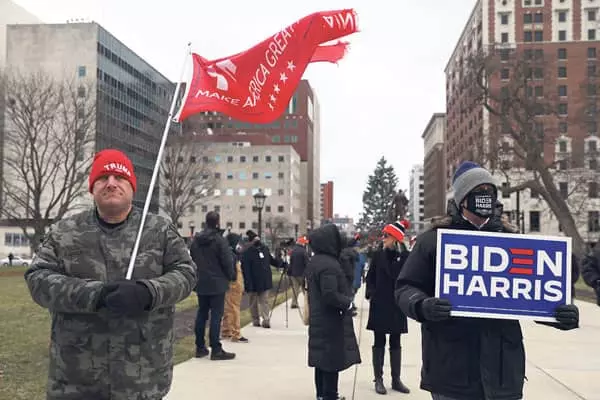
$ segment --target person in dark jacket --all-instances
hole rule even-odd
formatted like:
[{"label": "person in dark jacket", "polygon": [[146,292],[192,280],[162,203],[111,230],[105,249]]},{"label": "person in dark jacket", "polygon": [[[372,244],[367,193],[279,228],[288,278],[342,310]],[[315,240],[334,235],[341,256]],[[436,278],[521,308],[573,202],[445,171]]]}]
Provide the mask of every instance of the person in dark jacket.
[{"label": "person in dark jacket", "polygon": [[594,289],[597,299],[597,303],[600,307],[600,245],[596,244],[591,254],[586,255],[582,264],[582,276],[584,280],[587,285]]},{"label": "person in dark jacket", "polygon": [[268,302],[268,292],[273,286],[272,273],[271,266],[278,268],[281,266],[272,255],[268,247],[262,243],[257,234],[251,230],[247,230],[246,235],[250,243],[244,251],[242,255],[241,266],[244,278],[244,283],[245,291],[249,296],[251,317],[252,315],[253,326],[261,326],[260,318],[262,317],[262,328],[270,328],[270,308]]},{"label": "person in dark jacket", "polygon": [[333,224],[328,224],[311,232],[309,238],[314,255],[310,260],[307,267],[306,274],[310,312],[309,320],[308,365],[315,368],[315,384],[318,399],[327,400],[338,400],[338,380],[339,372],[361,362],[359,350],[356,338],[351,314],[352,292],[347,279],[340,266],[339,259],[342,248],[342,240],[337,226]]},{"label": "person in dark jacket", "polygon": [[195,325],[196,357],[200,358],[207,356],[209,352],[205,344],[205,329],[210,314],[210,326],[209,335],[211,351],[211,360],[229,360],[235,358],[235,354],[224,351],[220,339],[220,332],[221,322],[224,312],[225,298],[230,282],[235,281],[235,275],[234,262],[229,245],[219,229],[219,214],[213,211],[207,213],[205,219],[206,229],[195,235],[189,252],[198,269],[198,280],[196,288],[199,306]]},{"label": "person in dark jacket", "polygon": [[290,265],[288,269],[288,273],[292,285],[293,291],[291,308],[298,308],[298,302],[297,298],[299,293],[305,295],[304,290],[304,275],[309,258],[308,256],[306,247],[308,243],[308,239],[304,236],[299,237],[290,254]]},{"label": "person in dark jacket", "polygon": [[[353,289],[354,283],[354,278],[357,261],[358,263],[359,256],[355,244],[355,240],[344,235],[342,235],[342,250],[340,254],[340,262],[342,270],[348,282],[349,287]],[[353,296],[352,306],[351,308],[353,317],[357,315],[356,307],[354,301],[354,290],[352,289]]]},{"label": "person in dark jacket", "polygon": [[392,389],[404,393],[411,392],[402,382],[400,378],[401,372],[401,334],[408,332],[407,319],[395,303],[394,296],[395,282],[409,254],[408,250],[404,242],[406,228],[402,223],[396,222],[383,227],[383,249],[374,254],[372,263],[366,278],[366,298],[370,300],[370,304],[367,330],[374,331],[374,343],[372,349],[372,355],[375,389],[378,394],[387,394],[383,381],[383,370],[386,340],[386,335],[389,335],[389,358],[392,382]]},{"label": "person in dark jacket", "polygon": [[[459,166],[453,178],[454,206],[449,208],[450,214],[436,226],[420,235],[398,277],[395,295],[396,302],[407,316],[421,323],[422,341],[422,355],[421,388],[432,393],[433,400],[495,399],[510,400],[522,399],[525,374],[525,354],[520,323],[516,320],[450,317],[451,305],[447,300],[434,297],[436,262],[437,228],[464,230],[478,230],[490,232],[515,232],[504,225],[492,206],[497,199],[497,188],[491,174],[476,163],[466,162]],[[578,308],[574,305],[557,306],[555,317],[559,322],[546,324],[564,330],[577,328],[579,320]]]}]

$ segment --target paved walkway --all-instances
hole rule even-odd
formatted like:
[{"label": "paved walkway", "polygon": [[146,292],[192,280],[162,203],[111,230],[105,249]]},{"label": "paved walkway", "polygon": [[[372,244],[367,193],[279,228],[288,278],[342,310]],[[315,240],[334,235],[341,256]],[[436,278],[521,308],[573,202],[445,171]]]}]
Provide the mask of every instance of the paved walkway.
[{"label": "paved walkway", "polygon": [[[192,359],[175,367],[173,387],[166,400],[194,400],[201,399],[302,400],[314,399],[313,370],[307,367],[307,328],[302,323],[297,310],[288,309],[288,327],[285,326],[286,303],[274,309],[270,330],[252,327],[243,328],[243,334],[250,339],[250,343],[243,344],[224,342],[225,349],[237,353],[237,360],[216,362],[209,359]],[[569,332],[562,332],[549,327],[527,322],[522,323],[527,354],[527,381],[525,387],[524,400],[600,400],[600,308],[592,304],[579,302],[581,314],[581,329]],[[360,341],[362,364],[344,371],[340,377],[340,394],[346,396],[347,400],[360,400],[383,399],[373,391],[371,358],[372,332],[365,330],[368,311],[368,302],[359,303],[362,319],[355,317],[355,328]],[[402,379],[413,391],[407,395],[389,391],[388,397],[430,400],[430,395],[418,388],[420,369],[420,330],[418,324],[409,319],[409,334],[402,337],[403,354]],[[389,369],[385,368],[385,384],[389,386]],[[356,374],[356,385],[352,384]]]}]

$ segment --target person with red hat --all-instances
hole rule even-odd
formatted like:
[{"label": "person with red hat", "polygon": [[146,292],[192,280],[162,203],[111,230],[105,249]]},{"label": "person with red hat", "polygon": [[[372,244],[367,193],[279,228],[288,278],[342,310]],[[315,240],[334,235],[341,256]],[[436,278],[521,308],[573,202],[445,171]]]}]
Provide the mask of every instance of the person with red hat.
[{"label": "person with red hat", "polygon": [[122,151],[107,148],[95,154],[89,177],[89,189],[95,204],[89,209],[56,222],[51,227],[24,276],[34,301],[52,313],[52,331],[50,347],[50,364],[46,398],[50,400],[73,398],[98,399],[122,399],[141,398],[157,400],[165,397],[171,385],[173,365],[173,331],[175,304],[189,296],[196,284],[196,267],[191,258],[186,245],[174,226],[165,218],[152,214],[147,216],[132,279],[125,279],[141,220],[141,211],[133,207],[133,196],[138,186],[132,162]]},{"label": "person with red hat", "polygon": [[374,253],[369,270],[366,277],[366,296],[370,301],[367,329],[374,331],[374,343],[372,349],[372,357],[374,374],[375,390],[378,394],[386,394],[387,391],[383,382],[383,371],[386,341],[386,336],[389,335],[389,359],[392,382],[392,389],[404,393],[411,392],[401,381],[401,334],[408,332],[407,319],[400,309],[396,306],[394,296],[395,282],[408,256],[409,252],[404,242],[408,221],[404,220],[386,225],[383,229],[383,248]]}]

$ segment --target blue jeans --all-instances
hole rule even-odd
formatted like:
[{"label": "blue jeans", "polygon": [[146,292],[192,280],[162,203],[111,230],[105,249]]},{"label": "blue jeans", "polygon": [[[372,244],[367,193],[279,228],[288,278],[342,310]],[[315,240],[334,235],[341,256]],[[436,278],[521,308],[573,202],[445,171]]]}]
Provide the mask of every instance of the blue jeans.
[{"label": "blue jeans", "polygon": [[213,295],[198,295],[198,303],[199,305],[195,325],[196,347],[200,349],[206,348],[205,339],[205,335],[206,325],[210,315],[210,323],[209,334],[210,346],[213,351],[221,349],[220,336],[221,321],[224,313],[225,293],[221,294]]}]

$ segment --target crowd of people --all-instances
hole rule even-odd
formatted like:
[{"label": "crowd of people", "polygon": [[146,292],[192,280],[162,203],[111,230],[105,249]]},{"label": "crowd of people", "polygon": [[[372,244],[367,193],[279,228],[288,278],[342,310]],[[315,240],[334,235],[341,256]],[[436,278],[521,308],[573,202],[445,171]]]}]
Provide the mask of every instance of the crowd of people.
[{"label": "crowd of people", "polygon": [[[232,360],[236,356],[223,348],[222,339],[245,343],[250,341],[241,334],[240,311],[243,294],[247,294],[254,327],[271,328],[269,292],[273,287],[272,267],[286,269],[293,289],[292,308],[301,307],[298,294],[305,294],[308,329],[308,366],[313,368],[316,397],[320,400],[342,400],[338,388],[339,373],[362,361],[352,318],[357,315],[356,296],[365,281],[365,297],[369,301],[367,329],[372,331],[373,390],[380,394],[387,394],[384,370],[387,353],[391,389],[405,394],[411,391],[401,380],[402,351],[401,336],[408,331],[407,317],[421,323],[422,347],[421,389],[430,392],[433,400],[522,399],[525,374],[525,350],[518,320],[452,317],[450,301],[435,297],[436,230],[440,228],[488,232],[516,232],[497,212],[498,189],[490,172],[473,162],[462,163],[453,179],[454,200],[447,215],[413,241],[407,241],[408,221],[391,222],[380,228],[380,239],[368,252],[361,237],[345,238],[334,224],[327,224],[298,239],[287,257],[272,256],[271,251],[251,229],[243,236],[221,229],[219,213],[210,212],[205,215],[205,229],[195,235],[189,248],[168,219],[148,214],[132,279],[124,279],[142,214],[132,205],[137,183],[132,163],[121,151],[109,149],[96,153],[89,177],[89,188],[95,207],[56,222],[46,236],[25,276],[33,300],[51,312],[52,320],[47,400],[91,399],[128,400],[134,398],[160,400],[168,393],[172,381],[175,305],[195,291],[198,302],[196,325],[196,357],[208,357],[213,361]],[[563,331],[579,328],[578,306],[568,303],[555,309],[556,322],[542,322]],[[600,306],[600,249],[582,259],[583,279],[596,290]],[[208,345],[205,337],[208,324]]]}]

